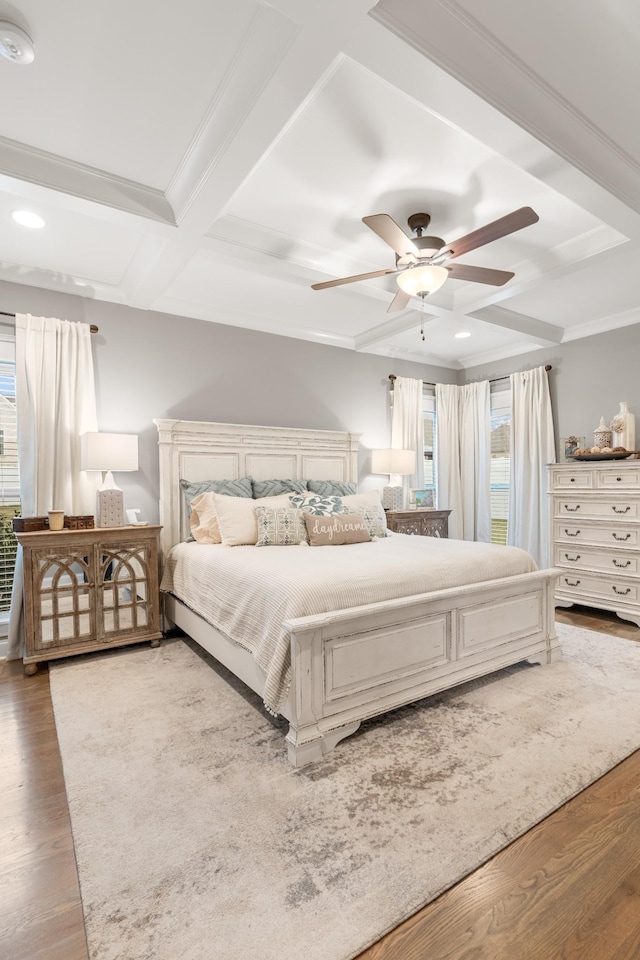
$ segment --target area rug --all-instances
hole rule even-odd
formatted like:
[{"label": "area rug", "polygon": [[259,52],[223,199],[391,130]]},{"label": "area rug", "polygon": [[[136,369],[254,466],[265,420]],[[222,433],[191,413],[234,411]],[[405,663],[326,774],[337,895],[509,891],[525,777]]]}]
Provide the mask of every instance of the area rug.
[{"label": "area rug", "polygon": [[286,726],[267,715],[258,698],[182,639],[164,642],[158,649],[137,646],[55,663],[51,670],[51,687],[70,810],[91,960],[348,960],[493,855],[640,746],[640,644],[558,624],[563,659],[547,666],[518,665],[371,721],[319,762],[296,772],[288,763],[283,739]]}]

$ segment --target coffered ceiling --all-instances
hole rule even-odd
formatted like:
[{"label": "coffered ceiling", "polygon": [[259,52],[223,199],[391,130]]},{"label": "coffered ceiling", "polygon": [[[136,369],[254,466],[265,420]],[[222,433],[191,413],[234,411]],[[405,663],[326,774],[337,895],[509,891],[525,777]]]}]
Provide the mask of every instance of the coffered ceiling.
[{"label": "coffered ceiling", "polygon": [[[634,119],[640,78],[640,7],[632,0],[591,0],[588,17],[582,0],[519,2],[508,0],[284,0],[182,0],[109,0],[24,0],[19,5],[0,2],[0,19],[11,20],[32,35],[37,57],[28,67],[0,57],[0,279],[168,313],[256,329],[363,351],[460,368],[526,352],[640,321],[640,127]],[[387,213],[409,234],[408,215],[429,212],[432,232],[449,242],[525,205],[535,209],[540,221],[456,260],[516,273],[502,288],[449,278],[438,292],[395,313],[386,312],[397,288],[394,275],[314,292],[310,284],[395,266],[394,252],[361,221],[366,214]],[[16,224],[10,214],[20,208],[40,214],[46,226],[36,231]]]}]

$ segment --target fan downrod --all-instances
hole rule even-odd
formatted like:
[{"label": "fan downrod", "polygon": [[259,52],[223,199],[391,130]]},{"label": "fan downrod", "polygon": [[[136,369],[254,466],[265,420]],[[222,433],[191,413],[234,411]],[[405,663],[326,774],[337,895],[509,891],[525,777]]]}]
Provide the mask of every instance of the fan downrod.
[{"label": "fan downrod", "polygon": [[430,223],[431,219],[430,215],[426,213],[415,213],[409,217],[407,222],[409,227],[412,232],[415,232],[418,237],[422,237],[422,231],[427,229]]},{"label": "fan downrod", "polygon": [[432,257],[441,249],[445,246],[445,242],[442,238],[434,236],[424,236],[423,233],[429,226],[431,219],[429,214],[422,212],[409,216],[407,223],[410,228],[416,235],[416,239],[413,241],[415,246],[419,249],[422,256],[427,257]]}]

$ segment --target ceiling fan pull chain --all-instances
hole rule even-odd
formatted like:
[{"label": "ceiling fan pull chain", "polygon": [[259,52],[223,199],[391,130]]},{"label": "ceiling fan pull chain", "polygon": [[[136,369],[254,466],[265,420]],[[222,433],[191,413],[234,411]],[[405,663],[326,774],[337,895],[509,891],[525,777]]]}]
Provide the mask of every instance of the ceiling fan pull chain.
[{"label": "ceiling fan pull chain", "polygon": [[421,325],[420,330],[422,341],[425,341],[424,328],[424,300],[425,298],[423,293],[421,296]]}]

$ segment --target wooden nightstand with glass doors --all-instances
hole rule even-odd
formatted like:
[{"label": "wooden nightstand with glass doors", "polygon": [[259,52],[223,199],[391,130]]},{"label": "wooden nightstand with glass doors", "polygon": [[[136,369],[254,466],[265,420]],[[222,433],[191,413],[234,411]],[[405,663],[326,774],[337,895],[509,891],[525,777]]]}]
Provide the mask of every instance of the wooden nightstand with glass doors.
[{"label": "wooden nightstand with glass doors", "polygon": [[15,533],[23,549],[24,569],[25,643],[24,665],[26,674],[36,673],[38,662],[145,641],[156,647],[162,636],[161,627],[158,576],[158,536],[161,529],[159,525],[115,527]]}]

